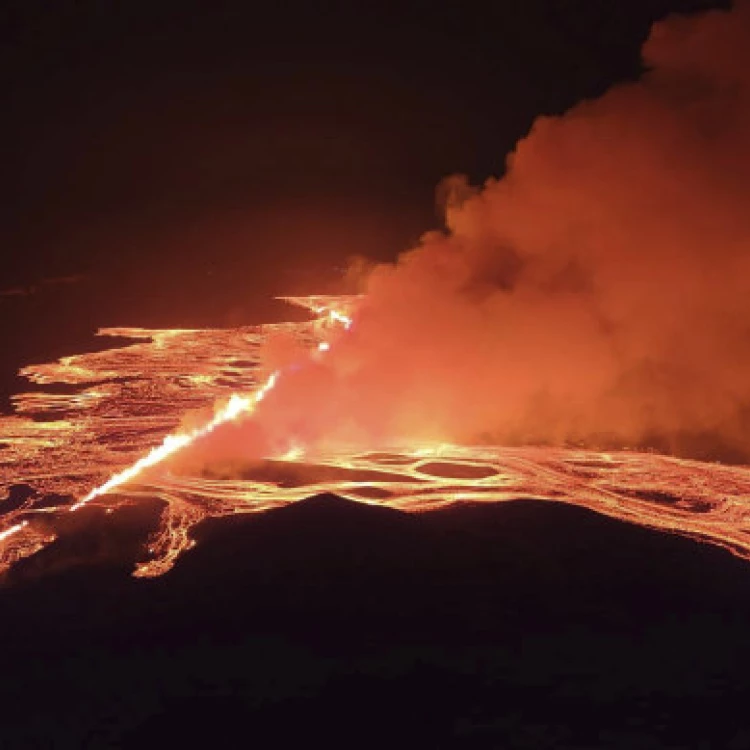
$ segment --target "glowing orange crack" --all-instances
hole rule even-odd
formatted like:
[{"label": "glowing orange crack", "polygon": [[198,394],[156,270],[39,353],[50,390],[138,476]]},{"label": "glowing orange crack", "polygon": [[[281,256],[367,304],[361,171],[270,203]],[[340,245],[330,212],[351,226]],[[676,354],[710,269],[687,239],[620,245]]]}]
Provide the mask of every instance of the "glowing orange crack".
[{"label": "glowing orange crack", "polygon": [[[90,491],[85,497],[72,505],[69,511],[76,511],[94,499],[134,479],[144,471],[160,463],[197,440],[211,433],[220,426],[235,419],[242,414],[250,414],[276,384],[280,371],[273,372],[262,386],[249,397],[233,393],[225,406],[219,410],[209,422],[188,432],[168,435],[161,444],[130,466],[112,477],[104,483]],[[320,315],[327,315],[331,321],[342,325],[348,330],[352,324],[352,318],[332,308],[324,307],[317,307],[313,310]],[[318,351],[322,353],[329,351],[331,345],[327,342],[321,342],[318,346]]]},{"label": "glowing orange crack", "polygon": [[16,533],[20,531],[28,525],[28,521],[22,521],[0,532],[0,543]]},{"label": "glowing orange crack", "polygon": [[70,511],[76,511],[95,498],[130,481],[140,475],[143,471],[160,463],[177,452],[212,432],[221,425],[234,420],[240,415],[252,413],[255,407],[277,383],[279,371],[272,373],[263,385],[253,395],[246,397],[234,393],[225,406],[218,411],[208,423],[185,433],[170,435],[164,438],[163,442],[129,467],[115,475],[70,507]]}]

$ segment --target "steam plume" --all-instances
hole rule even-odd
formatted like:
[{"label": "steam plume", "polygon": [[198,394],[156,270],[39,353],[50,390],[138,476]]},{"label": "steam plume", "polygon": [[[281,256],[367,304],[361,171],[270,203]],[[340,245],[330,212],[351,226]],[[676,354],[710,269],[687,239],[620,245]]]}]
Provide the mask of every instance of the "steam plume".
[{"label": "steam plume", "polygon": [[445,211],[445,230],[430,232],[393,264],[375,266],[362,283],[366,297],[351,331],[341,338],[323,363],[309,363],[282,379],[257,416],[271,440],[292,435],[303,441],[343,439],[368,443],[404,439],[651,445],[680,452],[745,460],[750,453],[750,2],[739,2],[732,11],[668,19],[655,25],[642,51],[647,71],[638,82],[617,85],[596,101],[585,101],[560,117],[540,117],[507,160],[506,175],[474,188],[462,176],[448,178],[437,191]]}]

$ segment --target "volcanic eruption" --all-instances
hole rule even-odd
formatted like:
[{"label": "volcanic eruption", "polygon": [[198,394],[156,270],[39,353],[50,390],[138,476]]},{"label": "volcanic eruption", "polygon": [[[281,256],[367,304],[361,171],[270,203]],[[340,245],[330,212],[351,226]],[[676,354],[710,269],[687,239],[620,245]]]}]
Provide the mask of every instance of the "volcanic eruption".
[{"label": "volcanic eruption", "polygon": [[696,456],[746,462],[750,453],[750,263],[745,193],[750,167],[750,68],[747,41],[750,35],[750,4],[740,2],[733,11],[670,19],[655,26],[643,49],[644,75],[637,81],[616,86],[599,99],[582,103],[560,117],[540,117],[507,160],[506,174],[475,188],[460,176],[447,179],[439,188],[447,229],[428,233],[394,264],[374,265],[362,280],[363,300],[355,327],[327,361],[324,375],[313,367],[282,383],[268,405],[301,412],[313,423],[320,409],[320,434],[327,438],[354,425],[367,436],[453,442],[532,443],[648,447]]},{"label": "volcanic eruption", "polygon": [[[135,572],[144,576],[162,574],[191,543],[190,529],[206,517],[266,510],[324,490],[408,511],[422,511],[457,502],[495,502],[524,496],[576,503],[616,517],[705,539],[750,558],[747,467],[700,463],[701,457],[746,464],[750,453],[750,229],[743,193],[750,173],[750,2],[740,2],[733,10],[657,23],[643,49],[644,75],[558,117],[540,117],[507,160],[506,173],[475,188],[462,176],[448,177],[438,189],[446,228],[429,232],[393,264],[359,264],[354,296],[289,298],[313,312],[310,322],[223,330],[106,329],[99,333],[134,338],[135,345],[28,367],[21,373],[36,384],[63,383],[74,387],[69,394],[24,393],[15,397],[16,414],[0,422],[4,487],[28,485],[32,492],[8,505],[0,532],[0,566],[32,554],[56,537],[56,520],[64,511],[157,497],[163,504],[162,522]],[[649,447],[680,457],[640,452]]]}]

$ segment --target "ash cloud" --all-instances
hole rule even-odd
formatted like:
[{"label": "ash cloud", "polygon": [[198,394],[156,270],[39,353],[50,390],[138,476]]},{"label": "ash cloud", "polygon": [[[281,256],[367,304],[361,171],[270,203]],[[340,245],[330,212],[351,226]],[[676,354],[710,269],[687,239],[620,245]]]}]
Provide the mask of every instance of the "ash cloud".
[{"label": "ash cloud", "polygon": [[506,175],[475,188],[460,176],[447,179],[438,189],[446,228],[425,234],[418,246],[402,254],[395,263],[367,267],[362,291],[367,295],[351,331],[337,341],[329,356],[288,373],[263,404],[257,418],[271,440],[384,442],[422,440],[575,443],[604,446],[651,446],[680,453],[746,460],[750,453],[750,2],[740,2],[731,10],[690,17],[671,17],[655,25],[642,50],[646,72],[639,81],[615,86],[599,99],[583,102],[561,116],[540,117],[507,160]]}]

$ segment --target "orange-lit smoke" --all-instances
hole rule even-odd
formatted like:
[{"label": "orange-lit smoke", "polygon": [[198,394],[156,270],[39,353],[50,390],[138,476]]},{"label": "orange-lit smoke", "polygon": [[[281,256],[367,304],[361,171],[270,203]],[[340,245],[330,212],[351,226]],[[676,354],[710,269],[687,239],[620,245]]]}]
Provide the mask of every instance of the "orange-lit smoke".
[{"label": "orange-lit smoke", "polygon": [[582,441],[590,444],[651,445],[680,452],[746,459],[750,457],[750,166],[750,3],[741,1],[732,11],[671,18],[655,26],[642,52],[647,71],[639,81],[616,86],[598,100],[583,102],[560,117],[540,117],[508,158],[506,174],[474,189],[461,177],[450,178],[440,187],[447,229],[428,233],[395,263],[372,268],[362,285],[365,295],[351,328],[324,357],[285,375],[256,416],[268,433],[305,442],[340,440],[369,443],[419,439],[462,441],[545,442]]}]

